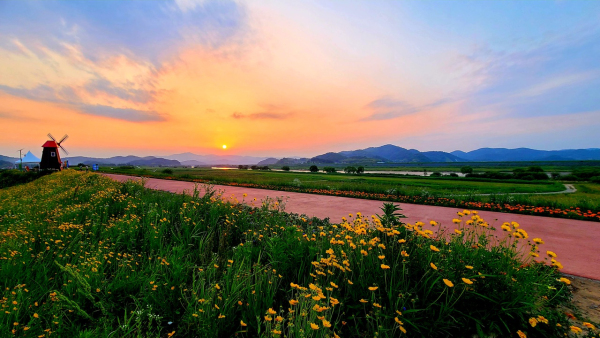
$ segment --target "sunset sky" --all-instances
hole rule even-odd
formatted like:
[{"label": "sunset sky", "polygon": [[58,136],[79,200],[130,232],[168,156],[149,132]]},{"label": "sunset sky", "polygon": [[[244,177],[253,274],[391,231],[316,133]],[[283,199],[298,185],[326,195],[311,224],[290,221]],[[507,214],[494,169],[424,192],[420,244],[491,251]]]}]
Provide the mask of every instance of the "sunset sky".
[{"label": "sunset sky", "polygon": [[0,1],[0,155],[16,157],[22,147],[39,156],[48,132],[57,137],[71,135],[64,145],[73,155],[105,157],[119,155],[166,155],[183,152],[269,156],[312,156],[329,151],[348,150],[390,144],[422,150],[467,151],[483,147],[527,147],[545,150],[600,147],[600,1],[206,1],[180,0],[164,1]]}]

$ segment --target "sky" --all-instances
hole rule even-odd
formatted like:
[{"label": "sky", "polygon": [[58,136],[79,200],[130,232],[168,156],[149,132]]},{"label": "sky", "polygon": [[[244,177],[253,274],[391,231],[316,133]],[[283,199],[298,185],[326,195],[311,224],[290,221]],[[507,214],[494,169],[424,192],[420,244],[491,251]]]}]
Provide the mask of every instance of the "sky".
[{"label": "sky", "polygon": [[39,155],[49,132],[58,138],[70,135],[63,145],[74,156],[163,155],[182,153],[270,156],[313,156],[326,152],[358,149],[389,144],[426,151],[469,151],[483,147],[530,148],[546,150],[600,147],[600,1],[426,1],[209,1],[201,0],[147,1],[25,1],[0,0],[0,155],[17,157],[21,148]]}]

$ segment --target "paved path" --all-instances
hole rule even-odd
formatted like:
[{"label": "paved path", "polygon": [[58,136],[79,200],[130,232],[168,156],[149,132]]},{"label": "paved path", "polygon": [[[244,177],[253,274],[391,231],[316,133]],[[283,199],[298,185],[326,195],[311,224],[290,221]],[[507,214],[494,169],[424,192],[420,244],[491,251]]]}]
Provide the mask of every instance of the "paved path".
[{"label": "paved path", "polygon": [[[547,243],[540,248],[543,253],[547,250],[554,251],[558,256],[557,260],[563,264],[564,268],[561,272],[583,277],[600,280],[600,223],[587,221],[514,214],[486,211],[479,211],[479,215],[489,223],[497,228],[504,222],[516,221],[526,230],[531,238],[540,237]],[[249,204],[255,200],[260,201],[268,197],[272,198],[281,197],[287,198],[286,211],[301,214],[323,218],[329,217],[332,221],[337,222],[344,216],[358,212],[369,216],[381,212],[382,201],[351,198],[240,187],[216,185],[216,189],[224,191],[224,196],[228,197],[233,195],[241,201],[243,194],[248,194],[243,200]],[[406,222],[412,223],[420,220],[427,224],[431,220],[435,220],[450,228],[454,227],[451,221],[461,209],[444,207],[409,204],[401,204],[403,214],[407,216]],[[154,189],[178,193],[194,190],[195,183],[190,182],[149,178],[146,181],[146,187]],[[124,181],[138,178],[122,175],[102,174],[118,181]]]}]

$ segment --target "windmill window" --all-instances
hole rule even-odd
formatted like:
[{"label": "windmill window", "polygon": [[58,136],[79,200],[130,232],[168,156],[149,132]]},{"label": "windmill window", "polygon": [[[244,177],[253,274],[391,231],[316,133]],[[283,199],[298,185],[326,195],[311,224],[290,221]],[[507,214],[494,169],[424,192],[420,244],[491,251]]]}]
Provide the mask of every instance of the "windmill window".
[{"label": "windmill window", "polygon": [[51,152],[51,157],[56,157],[56,153],[55,152]]}]

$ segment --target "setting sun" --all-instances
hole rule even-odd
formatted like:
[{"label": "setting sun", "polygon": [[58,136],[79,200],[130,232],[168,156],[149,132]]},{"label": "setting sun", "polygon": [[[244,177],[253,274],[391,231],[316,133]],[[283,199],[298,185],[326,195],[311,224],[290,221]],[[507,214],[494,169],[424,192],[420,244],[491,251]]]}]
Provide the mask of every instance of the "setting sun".
[{"label": "setting sun", "polygon": [[223,150],[224,149],[227,149],[227,145],[222,145]]}]

